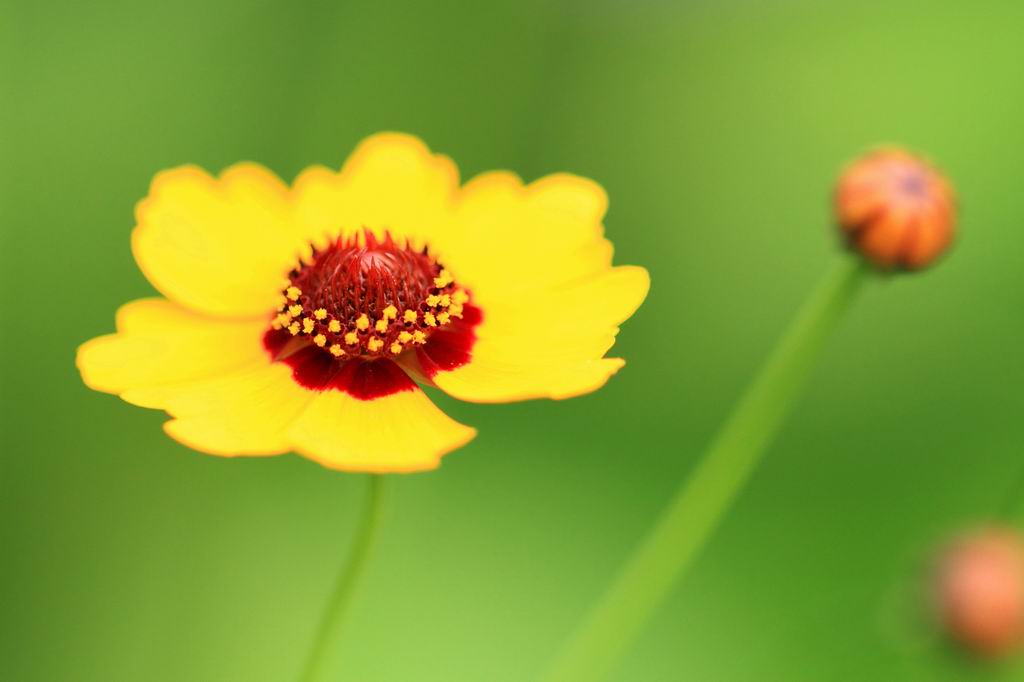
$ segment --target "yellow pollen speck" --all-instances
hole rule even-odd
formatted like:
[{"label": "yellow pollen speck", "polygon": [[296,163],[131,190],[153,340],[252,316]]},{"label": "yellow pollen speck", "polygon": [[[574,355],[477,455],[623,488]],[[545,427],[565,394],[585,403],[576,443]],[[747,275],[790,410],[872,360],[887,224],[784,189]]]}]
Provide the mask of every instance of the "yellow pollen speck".
[{"label": "yellow pollen speck", "polygon": [[393,320],[397,318],[397,314],[398,310],[394,305],[389,305],[382,311],[383,315],[383,319],[388,320]]},{"label": "yellow pollen speck", "polygon": [[437,321],[442,325],[448,324],[450,320],[450,314],[447,312],[440,312],[437,317]]},{"label": "yellow pollen speck", "polygon": [[315,326],[314,321],[310,318],[303,318],[302,322],[303,328],[303,333],[310,334],[314,330]]},{"label": "yellow pollen speck", "polygon": [[337,320],[331,320],[328,326],[328,330],[333,333],[337,333],[341,331],[341,323]]},{"label": "yellow pollen speck", "polygon": [[294,336],[298,334],[300,330],[300,324],[297,322],[292,322],[288,328],[289,332]]},{"label": "yellow pollen speck", "polygon": [[449,314],[455,317],[462,318],[463,309],[463,305],[458,303],[454,303],[448,310]]},{"label": "yellow pollen speck", "polygon": [[445,269],[442,269],[438,277],[434,277],[434,283],[436,287],[441,288],[445,287],[449,284],[452,283],[453,279],[449,272]]},{"label": "yellow pollen speck", "polygon": [[413,339],[413,334],[406,331],[401,331],[398,336],[398,340],[402,343],[407,343]]},{"label": "yellow pollen speck", "polygon": [[272,322],[272,329],[276,330],[280,330],[281,329],[283,325],[275,318]]},{"label": "yellow pollen speck", "polygon": [[431,307],[437,306],[441,299],[441,297],[437,295],[429,295],[426,299],[426,304]]},{"label": "yellow pollen speck", "polygon": [[410,323],[415,323],[417,319],[418,315],[416,311],[412,310],[406,310],[403,317],[404,321]]},{"label": "yellow pollen speck", "polygon": [[370,325],[368,316],[364,313],[359,316],[356,321],[356,325],[357,329],[362,330],[366,330]]},{"label": "yellow pollen speck", "polygon": [[274,328],[278,329],[286,327],[290,324],[291,320],[288,314],[282,313],[276,316],[274,320]]},{"label": "yellow pollen speck", "polygon": [[300,289],[294,286],[290,286],[286,291],[286,297],[293,301],[297,301],[301,294],[302,293]]},{"label": "yellow pollen speck", "polygon": [[288,314],[292,317],[297,317],[302,314],[303,309],[301,305],[293,305],[288,308]]},{"label": "yellow pollen speck", "polygon": [[426,334],[422,331],[418,330],[413,333],[413,338],[414,342],[423,345],[426,341]]},{"label": "yellow pollen speck", "polygon": [[452,301],[450,294],[444,294],[440,296],[440,300],[439,302],[441,306],[446,308],[450,306]]},{"label": "yellow pollen speck", "polygon": [[382,333],[386,331],[388,327],[388,322],[384,319],[380,319],[375,324],[375,328],[377,331]]},{"label": "yellow pollen speck", "polygon": [[324,320],[327,316],[327,310],[323,308],[319,308],[314,311],[314,317],[318,320]]},{"label": "yellow pollen speck", "polygon": [[401,353],[403,349],[402,345],[398,343],[393,343],[389,349],[391,353],[396,355]]},{"label": "yellow pollen speck", "polygon": [[329,350],[334,356],[339,357],[344,354],[344,350],[342,348],[339,344],[336,343],[330,346]]},{"label": "yellow pollen speck", "polygon": [[424,321],[429,327],[433,327],[437,326],[436,319],[432,313],[429,312],[424,315]]},{"label": "yellow pollen speck", "polygon": [[463,304],[469,301],[469,297],[467,293],[460,289],[456,290],[452,296],[452,300],[457,304]]},{"label": "yellow pollen speck", "polygon": [[278,297],[277,302],[277,306],[279,310],[283,310],[288,304],[288,300],[286,296],[282,294]]},{"label": "yellow pollen speck", "polygon": [[325,335],[321,334],[317,334],[313,339],[313,342],[318,346],[323,348],[326,344],[327,339]]},{"label": "yellow pollen speck", "polygon": [[372,337],[367,343],[367,347],[370,352],[376,352],[382,348],[385,343],[379,339]]},{"label": "yellow pollen speck", "polygon": [[358,337],[356,332],[349,332],[344,335],[344,340],[347,345],[356,345],[358,342]]}]

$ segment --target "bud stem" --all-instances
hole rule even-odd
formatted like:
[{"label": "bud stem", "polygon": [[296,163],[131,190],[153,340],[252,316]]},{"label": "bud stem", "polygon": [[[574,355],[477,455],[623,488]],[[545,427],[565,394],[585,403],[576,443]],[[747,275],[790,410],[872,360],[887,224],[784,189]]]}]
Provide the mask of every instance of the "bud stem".
[{"label": "bud stem", "polygon": [[554,682],[588,682],[602,679],[610,671],[654,611],[700,551],[751,474],[809,376],[824,345],[853,300],[869,268],[856,258],[843,256],[820,283],[758,373],[689,478],[685,480],[661,516],[563,651],[544,679]]}]

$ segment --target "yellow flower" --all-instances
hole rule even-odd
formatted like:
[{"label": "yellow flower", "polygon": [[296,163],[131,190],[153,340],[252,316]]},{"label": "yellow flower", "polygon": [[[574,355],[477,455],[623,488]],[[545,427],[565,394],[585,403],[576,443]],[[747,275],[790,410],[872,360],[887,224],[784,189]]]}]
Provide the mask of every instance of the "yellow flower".
[{"label": "yellow flower", "polygon": [[[596,390],[625,363],[604,356],[613,344],[618,325],[632,315],[646,295],[650,281],[643,267],[611,266],[612,246],[602,237],[607,198],[593,181],[566,174],[550,175],[526,186],[511,172],[488,172],[460,185],[456,165],[412,136],[384,133],[362,142],[339,172],[316,166],[303,171],[290,188],[261,166],[247,163],[233,166],[216,178],[191,165],[159,173],[137,210],[131,248],[141,269],[164,297],[129,302],[117,312],[117,333],[90,340],[79,349],[77,363],[86,385],[141,406],[166,410],[173,418],[164,425],[168,435],[195,449],[217,455],[272,455],[295,451],[330,468],[371,472],[409,472],[435,468],[443,455],[471,440],[476,431],[451,419],[433,405],[411,376],[469,402],[504,402],[535,398],[567,398]],[[282,323],[295,305],[314,314],[288,326]],[[441,298],[461,304],[461,316],[442,314]]]}]

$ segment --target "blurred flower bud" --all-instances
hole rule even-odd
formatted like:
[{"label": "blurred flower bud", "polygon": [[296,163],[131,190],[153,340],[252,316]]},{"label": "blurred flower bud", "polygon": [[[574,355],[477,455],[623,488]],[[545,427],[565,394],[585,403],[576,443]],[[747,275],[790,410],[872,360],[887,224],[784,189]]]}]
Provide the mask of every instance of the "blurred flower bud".
[{"label": "blurred flower bud", "polygon": [[947,548],[940,560],[936,594],[942,624],[953,639],[974,653],[992,657],[1008,654],[1020,644],[1024,633],[1024,540],[1015,532],[1002,529],[987,529],[964,537]]},{"label": "blurred flower bud", "polygon": [[875,265],[884,269],[900,268],[919,269],[928,266],[944,253],[953,241],[956,209],[952,187],[941,174],[924,161],[903,150],[883,149],[868,154],[849,165],[839,178],[835,195],[836,213],[839,224],[849,244]]}]

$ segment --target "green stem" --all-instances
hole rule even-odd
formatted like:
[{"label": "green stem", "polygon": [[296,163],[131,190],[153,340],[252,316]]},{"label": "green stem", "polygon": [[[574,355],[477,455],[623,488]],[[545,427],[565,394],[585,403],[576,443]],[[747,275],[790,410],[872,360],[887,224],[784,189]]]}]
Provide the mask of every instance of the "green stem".
[{"label": "green stem", "polygon": [[344,564],[337,578],[334,589],[315,635],[311,649],[300,677],[300,682],[311,682],[324,679],[333,645],[338,643],[348,609],[365,569],[375,541],[381,518],[384,483],[384,475],[371,475],[363,512],[353,543],[348,561]]},{"label": "green stem", "polygon": [[600,680],[609,672],[676,581],[700,551],[751,474],[808,377],[826,341],[853,300],[868,269],[858,260],[843,256],[813,292],[687,480],[681,486],[662,515],[556,661],[545,679],[555,682],[579,682]]}]

